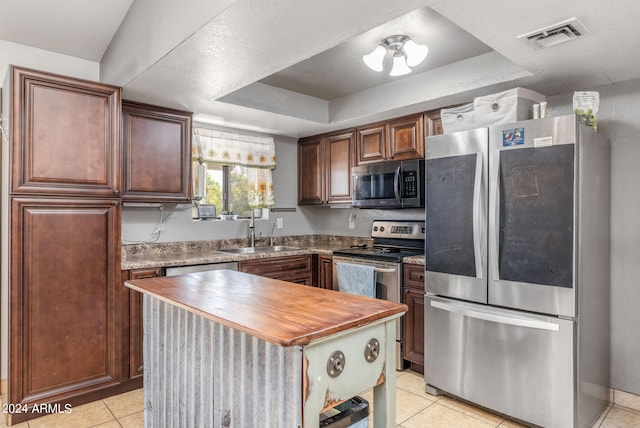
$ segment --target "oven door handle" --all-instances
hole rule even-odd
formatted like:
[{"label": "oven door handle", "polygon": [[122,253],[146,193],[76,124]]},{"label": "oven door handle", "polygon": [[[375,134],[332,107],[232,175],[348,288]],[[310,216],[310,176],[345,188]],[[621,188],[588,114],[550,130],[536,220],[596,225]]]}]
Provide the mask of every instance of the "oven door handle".
[{"label": "oven door handle", "polygon": [[[380,273],[393,273],[397,272],[397,268],[382,268],[374,267],[374,271]],[[334,258],[333,263],[334,266],[337,266],[338,262],[343,262],[342,260],[338,261]],[[347,263],[362,264],[360,263],[350,261],[344,261],[344,263]]]}]

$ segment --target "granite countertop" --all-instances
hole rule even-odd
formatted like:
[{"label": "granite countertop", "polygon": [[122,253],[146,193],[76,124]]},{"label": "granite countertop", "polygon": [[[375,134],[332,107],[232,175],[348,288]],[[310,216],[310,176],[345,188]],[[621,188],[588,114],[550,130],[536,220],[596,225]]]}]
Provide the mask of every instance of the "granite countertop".
[{"label": "granite countertop", "polygon": [[[142,269],[220,263],[257,259],[294,256],[308,254],[332,255],[333,251],[353,245],[366,243],[371,244],[370,239],[366,238],[313,235],[314,236],[283,237],[275,244],[295,247],[299,249],[285,251],[244,254],[225,253],[218,250],[222,248],[248,247],[248,243],[243,240],[190,241],[150,244],[123,245],[121,270]],[[404,263],[424,265],[424,256],[410,256],[403,259]],[[263,246],[259,243],[256,247]]]},{"label": "granite countertop", "polygon": [[315,340],[390,317],[398,317],[408,310],[406,305],[392,302],[296,284],[234,271],[223,270],[176,276],[130,280],[125,283],[128,287],[222,324],[280,346],[303,346]]},{"label": "granite countertop", "polygon": [[[266,258],[285,257],[308,254],[318,254],[331,255],[334,250],[357,244],[369,243],[370,239],[365,238],[325,236],[312,235],[314,236],[282,237],[275,244],[296,247],[300,249],[283,251],[246,254],[236,254],[222,252],[218,249],[225,248],[247,247],[249,243],[244,240],[190,241],[150,244],[142,244],[124,245],[122,251],[121,270],[126,270],[219,263]],[[263,246],[259,243],[256,247]]]},{"label": "granite countertop", "polygon": [[404,257],[403,259],[403,263],[412,264],[424,265],[425,263],[425,259],[424,255],[419,255],[421,256],[414,256]]},{"label": "granite countertop", "polygon": [[192,252],[184,251],[144,254],[129,255],[124,258],[121,263],[121,270],[164,267],[170,267],[194,265],[219,263],[266,258],[294,256],[304,254],[314,254],[313,249],[301,248],[300,249],[274,252],[269,252],[246,254],[239,254],[227,253],[215,250],[211,250]]}]

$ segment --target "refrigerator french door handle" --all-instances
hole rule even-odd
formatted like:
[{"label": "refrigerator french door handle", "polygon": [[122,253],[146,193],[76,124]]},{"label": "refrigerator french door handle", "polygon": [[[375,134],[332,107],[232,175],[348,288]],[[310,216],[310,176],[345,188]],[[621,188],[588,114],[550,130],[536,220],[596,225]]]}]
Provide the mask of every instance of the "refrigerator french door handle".
[{"label": "refrigerator french door handle", "polygon": [[482,187],[483,161],[481,152],[477,153],[474,189],[473,200],[473,231],[474,249],[476,272],[476,278],[482,279],[484,270],[484,266],[482,264],[481,240],[482,228],[481,219],[482,221],[482,208],[481,208],[483,201],[481,201]]},{"label": "refrigerator french door handle", "polygon": [[401,166],[397,166],[394,177],[394,194],[396,202],[399,204],[401,200],[400,184],[400,180]]},{"label": "refrigerator french door handle", "polygon": [[489,248],[492,277],[495,282],[499,280],[499,265],[498,261],[499,257],[498,239],[499,235],[499,216],[500,196],[498,191],[499,187],[500,157],[500,150],[495,150],[490,160],[494,160],[495,164],[490,165],[490,169],[489,186],[490,190],[489,217],[490,221],[489,234]]},{"label": "refrigerator french door handle", "polygon": [[452,303],[447,303],[436,301],[431,301],[431,306],[438,309],[464,316],[496,323],[542,330],[555,331],[559,331],[559,324],[521,317],[512,317],[500,314],[498,311],[488,308],[476,309],[471,309]]}]

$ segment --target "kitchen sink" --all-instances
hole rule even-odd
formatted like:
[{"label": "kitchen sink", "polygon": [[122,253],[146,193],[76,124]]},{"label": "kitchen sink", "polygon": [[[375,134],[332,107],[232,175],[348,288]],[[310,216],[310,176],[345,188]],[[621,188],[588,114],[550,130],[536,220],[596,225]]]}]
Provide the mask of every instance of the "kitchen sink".
[{"label": "kitchen sink", "polygon": [[277,252],[297,250],[301,248],[290,246],[263,246],[259,247],[249,247],[229,248],[219,249],[218,251],[227,253],[240,254],[248,254],[270,252]]}]

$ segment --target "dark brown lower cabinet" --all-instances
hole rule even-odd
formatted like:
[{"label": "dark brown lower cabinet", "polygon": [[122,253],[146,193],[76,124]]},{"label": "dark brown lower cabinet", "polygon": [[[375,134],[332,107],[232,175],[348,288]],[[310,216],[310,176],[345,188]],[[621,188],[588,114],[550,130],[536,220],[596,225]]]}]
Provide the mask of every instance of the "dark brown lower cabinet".
[{"label": "dark brown lower cabinet", "polygon": [[404,264],[404,303],[408,306],[408,310],[404,318],[405,322],[404,327],[404,348],[403,357],[409,364],[411,369],[420,373],[424,372],[424,294],[424,266],[420,265]]},{"label": "dark brown lower cabinet", "polygon": [[151,278],[161,276],[162,268],[154,268],[150,269],[141,269],[126,271],[122,271],[122,286],[125,300],[128,300],[128,305],[123,305],[124,311],[123,317],[128,321],[124,323],[123,337],[124,335],[123,347],[127,352],[123,352],[123,366],[128,373],[129,379],[134,379],[143,375],[143,332],[142,309],[142,294],[124,286],[124,281],[138,279]]},{"label": "dark brown lower cabinet", "polygon": [[329,290],[333,289],[333,269],[332,256],[328,255],[324,255],[320,254],[318,257],[318,281],[317,286],[320,288],[329,289]]},{"label": "dark brown lower cabinet", "polygon": [[[119,201],[106,199],[13,197],[11,201],[9,303],[10,315],[8,404],[31,408],[36,404],[68,404],[74,406],[99,399],[135,387],[123,384],[122,355],[122,331],[120,311],[120,232],[121,210]],[[9,414],[11,424],[40,416],[37,412]]]},{"label": "dark brown lower cabinet", "polygon": [[303,255],[299,256],[293,256],[270,258],[238,261],[238,271],[257,275],[306,285],[313,285],[313,279],[312,259],[311,255]]}]

